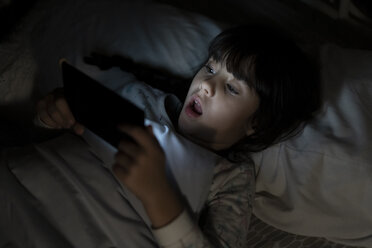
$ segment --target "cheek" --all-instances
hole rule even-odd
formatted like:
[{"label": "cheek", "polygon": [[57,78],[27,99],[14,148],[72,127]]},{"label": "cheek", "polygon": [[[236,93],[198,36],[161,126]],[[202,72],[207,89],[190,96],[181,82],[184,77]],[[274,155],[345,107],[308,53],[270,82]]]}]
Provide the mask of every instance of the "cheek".
[{"label": "cheek", "polygon": [[230,131],[234,131],[242,129],[240,128],[244,126],[245,126],[245,121],[246,119],[243,112],[237,109],[233,109],[228,107],[229,106],[220,106],[219,108],[215,108],[213,117],[209,119],[210,124],[216,127],[216,129]]},{"label": "cheek", "polygon": [[210,121],[222,129],[231,130],[231,131],[240,133],[245,130],[248,125],[249,119],[253,113],[252,109],[245,105],[241,104],[238,105],[234,104],[230,105],[227,104],[223,105],[214,107],[214,114]]},{"label": "cheek", "polygon": [[214,114],[215,118],[219,119],[223,122],[226,122],[227,120],[231,120],[231,122],[234,122],[246,115],[246,108],[243,108],[241,104],[234,102],[236,101],[220,100],[215,101],[219,104],[213,104],[212,107]]}]

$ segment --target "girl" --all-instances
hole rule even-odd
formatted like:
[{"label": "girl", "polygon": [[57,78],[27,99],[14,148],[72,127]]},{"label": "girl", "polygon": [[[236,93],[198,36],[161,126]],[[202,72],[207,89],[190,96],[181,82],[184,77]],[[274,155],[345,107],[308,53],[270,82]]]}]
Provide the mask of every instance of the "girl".
[{"label": "girl", "polygon": [[[315,71],[312,65],[296,45],[277,34],[266,29],[244,26],[225,30],[213,40],[209,49],[209,57],[205,64],[193,78],[183,105],[173,96],[165,94],[142,84],[128,85],[123,88],[122,94],[145,109],[146,117],[155,123],[145,128],[123,125],[117,128],[132,137],[133,141],[123,140],[119,145],[112,168],[115,175],[125,187],[140,200],[151,223],[152,232],[158,244],[162,247],[247,247],[247,236],[254,186],[254,176],[253,167],[247,156],[249,152],[261,150],[296,133],[300,124],[310,119],[313,113],[319,106],[319,87]],[[166,174],[167,147],[156,134],[157,122],[206,149],[226,158],[218,161],[213,168],[213,178],[206,202],[199,220],[195,222],[187,204],[181,198],[178,191],[174,189]],[[62,94],[53,92],[38,103],[37,108],[40,124],[52,128],[70,128],[80,135],[84,133],[84,126],[76,122]]]}]

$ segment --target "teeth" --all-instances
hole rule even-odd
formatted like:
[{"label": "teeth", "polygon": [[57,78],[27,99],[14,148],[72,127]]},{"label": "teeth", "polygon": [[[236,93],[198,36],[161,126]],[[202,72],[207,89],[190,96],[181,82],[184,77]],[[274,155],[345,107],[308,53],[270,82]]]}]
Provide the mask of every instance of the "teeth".
[{"label": "teeth", "polygon": [[193,102],[193,107],[196,112],[200,114],[202,113],[201,106],[199,102],[195,100]]}]

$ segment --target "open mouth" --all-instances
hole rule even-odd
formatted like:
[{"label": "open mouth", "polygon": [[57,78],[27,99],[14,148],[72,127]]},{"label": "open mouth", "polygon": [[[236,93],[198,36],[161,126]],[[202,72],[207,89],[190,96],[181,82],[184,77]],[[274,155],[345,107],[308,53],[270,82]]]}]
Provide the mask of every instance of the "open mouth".
[{"label": "open mouth", "polygon": [[200,100],[196,97],[193,97],[187,106],[186,109],[186,114],[190,116],[191,117],[198,117],[202,115],[203,111],[202,112],[202,107],[200,103]]}]

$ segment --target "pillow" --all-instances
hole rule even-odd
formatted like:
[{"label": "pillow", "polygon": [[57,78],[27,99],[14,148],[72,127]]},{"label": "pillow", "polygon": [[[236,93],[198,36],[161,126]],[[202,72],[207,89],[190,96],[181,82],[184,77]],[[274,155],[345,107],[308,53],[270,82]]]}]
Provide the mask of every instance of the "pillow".
[{"label": "pillow", "polygon": [[[53,0],[37,2],[11,38],[1,43],[0,56],[0,88],[1,135],[0,147],[24,143],[36,136],[40,136],[32,127],[31,121],[34,113],[34,105],[36,101],[55,88],[62,86],[62,78],[57,61],[63,57],[79,68],[84,67],[82,57],[88,55],[93,51],[104,53],[108,55],[119,55],[131,57],[134,61],[146,64],[166,70],[178,76],[191,77],[206,57],[208,44],[220,31],[220,27],[213,21],[198,14],[185,11],[177,8],[147,0],[132,1],[128,0],[68,0],[64,1]],[[114,80],[105,82],[109,88],[120,88],[121,81]]]},{"label": "pillow", "polygon": [[334,241],[359,246],[372,246],[372,192],[372,128],[372,51],[352,50],[328,44],[321,48],[321,74],[323,89],[323,98],[324,104],[321,112],[311,123],[307,125],[301,134],[253,156],[256,165],[257,181],[256,189],[257,195],[254,204],[254,213],[265,222],[287,232],[309,236],[325,237]]},{"label": "pillow", "polygon": [[32,37],[32,48],[39,66],[39,77],[37,83],[41,92],[45,93],[62,84],[58,63],[59,58],[64,57],[77,66],[83,64],[82,57],[89,55],[93,50],[110,55],[120,55],[129,57],[138,62],[147,64],[157,68],[164,69],[176,75],[186,77],[192,77],[195,72],[206,57],[208,44],[220,31],[220,27],[210,19],[197,14],[184,11],[167,5],[145,0],[137,1],[107,0],[76,0],[58,1],[49,1],[48,12],[36,27]]}]

